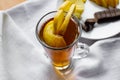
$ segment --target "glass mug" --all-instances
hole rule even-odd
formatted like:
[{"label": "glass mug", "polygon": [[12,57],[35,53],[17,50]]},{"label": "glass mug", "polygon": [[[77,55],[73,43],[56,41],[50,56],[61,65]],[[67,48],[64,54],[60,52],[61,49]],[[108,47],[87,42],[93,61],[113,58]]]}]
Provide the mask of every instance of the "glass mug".
[{"label": "glass mug", "polygon": [[68,45],[64,47],[52,47],[46,44],[44,40],[42,34],[43,36],[42,32],[43,34],[43,28],[45,27],[45,23],[46,23],[53,19],[57,11],[54,11],[50,12],[44,15],[38,22],[36,28],[36,36],[39,42],[41,43],[45,50],[47,54],[47,55],[50,59],[52,63],[55,68],[61,71],[65,71],[70,70],[73,64],[73,60],[75,59],[79,59],[87,56],[87,54],[89,51],[89,49],[87,45],[79,42],[80,36],[81,38],[82,30],[82,25],[80,24],[78,19],[74,16],[72,16],[70,23],[72,23],[68,25],[68,29],[69,28],[66,32],[66,35],[65,40]]}]

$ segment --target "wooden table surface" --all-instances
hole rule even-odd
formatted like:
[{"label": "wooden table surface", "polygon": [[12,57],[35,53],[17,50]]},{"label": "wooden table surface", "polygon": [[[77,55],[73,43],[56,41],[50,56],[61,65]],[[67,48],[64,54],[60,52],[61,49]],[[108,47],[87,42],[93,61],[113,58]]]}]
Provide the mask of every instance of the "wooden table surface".
[{"label": "wooden table surface", "polygon": [[0,10],[4,10],[8,9],[12,7],[25,1],[26,0],[0,0]]}]

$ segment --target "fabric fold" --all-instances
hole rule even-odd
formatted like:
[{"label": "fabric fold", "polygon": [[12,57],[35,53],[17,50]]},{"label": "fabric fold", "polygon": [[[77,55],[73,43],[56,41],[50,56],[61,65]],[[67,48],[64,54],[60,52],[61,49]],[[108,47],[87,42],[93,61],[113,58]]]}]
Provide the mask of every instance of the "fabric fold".
[{"label": "fabric fold", "polygon": [[[37,22],[43,15],[44,14],[48,12],[56,9],[57,0],[53,0],[48,2],[48,0],[32,0],[30,1],[26,1],[25,3],[3,12],[0,12],[0,62],[0,80],[64,80],[64,77],[60,74],[53,68],[49,58],[45,56],[45,52],[42,46],[38,41],[35,34],[35,29]],[[75,66],[73,72],[70,76],[66,77],[69,80],[120,80],[120,63],[119,65],[120,59],[120,37],[116,38],[111,38],[103,40],[96,41],[91,47],[90,45],[90,51],[87,57],[76,61]],[[90,39],[86,39],[86,41],[88,40]]]}]

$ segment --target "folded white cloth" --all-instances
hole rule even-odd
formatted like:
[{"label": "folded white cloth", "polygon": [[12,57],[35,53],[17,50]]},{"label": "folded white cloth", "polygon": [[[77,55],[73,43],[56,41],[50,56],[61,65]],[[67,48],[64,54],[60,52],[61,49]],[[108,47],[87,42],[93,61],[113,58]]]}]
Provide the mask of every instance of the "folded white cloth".
[{"label": "folded white cloth", "polygon": [[[43,14],[44,14],[52,10],[56,10],[56,8],[57,0],[52,0],[48,2],[48,0],[30,0],[32,1],[27,1],[24,3],[6,11],[4,11],[0,12],[0,80],[65,80],[60,76],[62,75],[57,74],[47,58],[44,54],[45,52],[41,45],[40,44],[37,40],[35,36],[35,29],[37,22]],[[120,38],[110,38],[112,39],[102,40],[97,42],[90,47],[90,51],[88,57],[87,57],[76,62],[76,66],[73,72],[74,76],[70,76],[66,79],[71,80],[71,79],[78,80],[120,80],[120,63],[119,65],[120,59]]]},{"label": "folded white cloth", "polygon": [[110,39],[99,41],[94,44],[90,47],[90,52],[87,58],[82,59],[77,62],[77,66],[75,70],[75,72],[77,75],[76,79],[74,80],[80,80],[78,79],[83,80],[119,80],[120,78],[120,63],[119,65],[120,57],[120,38],[112,38],[114,39]]}]

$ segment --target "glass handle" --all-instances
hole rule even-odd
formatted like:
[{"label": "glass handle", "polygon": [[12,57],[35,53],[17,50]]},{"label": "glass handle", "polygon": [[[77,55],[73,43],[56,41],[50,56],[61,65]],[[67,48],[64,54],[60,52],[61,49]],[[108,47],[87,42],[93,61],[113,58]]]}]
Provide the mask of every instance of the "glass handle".
[{"label": "glass handle", "polygon": [[75,51],[73,58],[74,59],[79,59],[83,58],[87,56],[89,52],[89,46],[87,44],[78,42],[76,46]]}]

